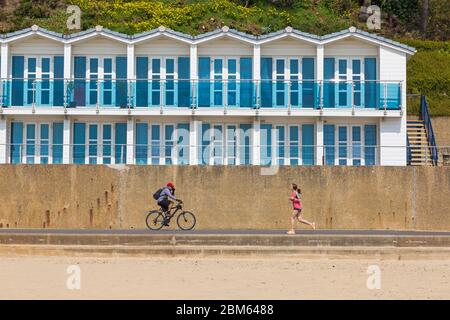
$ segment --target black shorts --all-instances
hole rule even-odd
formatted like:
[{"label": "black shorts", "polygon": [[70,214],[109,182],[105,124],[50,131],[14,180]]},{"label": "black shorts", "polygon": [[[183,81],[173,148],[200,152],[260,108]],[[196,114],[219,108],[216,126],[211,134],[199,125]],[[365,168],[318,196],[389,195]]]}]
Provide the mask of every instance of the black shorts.
[{"label": "black shorts", "polygon": [[164,199],[159,202],[158,201],[158,205],[164,210],[166,211],[169,209],[170,201],[168,199]]}]

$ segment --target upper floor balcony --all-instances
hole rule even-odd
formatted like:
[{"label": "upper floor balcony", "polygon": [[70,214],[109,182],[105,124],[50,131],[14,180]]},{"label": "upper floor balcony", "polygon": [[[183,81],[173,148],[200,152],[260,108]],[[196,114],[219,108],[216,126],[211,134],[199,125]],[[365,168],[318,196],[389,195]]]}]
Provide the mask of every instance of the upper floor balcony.
[{"label": "upper floor balcony", "polygon": [[124,109],[157,110],[197,109],[224,110],[234,109],[245,110],[292,110],[299,109],[322,110],[329,109],[358,110],[402,110],[402,94],[405,87],[402,81],[382,81],[356,80],[348,81],[284,80],[252,80],[234,79],[196,80],[164,79],[140,80],[97,78],[56,79],[49,78],[7,79],[0,79],[0,107],[5,108],[33,108],[96,109]]}]

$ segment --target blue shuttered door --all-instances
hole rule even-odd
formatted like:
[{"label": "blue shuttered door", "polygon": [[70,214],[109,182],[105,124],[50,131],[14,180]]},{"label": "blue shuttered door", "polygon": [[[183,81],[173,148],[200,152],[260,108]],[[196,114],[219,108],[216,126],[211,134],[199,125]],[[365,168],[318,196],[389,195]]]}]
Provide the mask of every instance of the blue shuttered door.
[{"label": "blue shuttered door", "polygon": [[335,102],[335,94],[336,96],[335,88],[335,84],[333,81],[335,77],[335,58],[324,58],[324,80],[323,91],[324,89],[323,98],[323,104],[325,108],[334,108],[336,103]]},{"label": "blue shuttered door", "polygon": [[148,94],[149,94],[148,89],[148,74],[149,64],[148,66],[149,61],[147,57],[137,57],[136,60],[136,107],[146,107],[149,105]]},{"label": "blue shuttered door", "polygon": [[210,72],[211,74],[210,57],[200,57],[199,60],[199,77],[198,92],[199,90],[198,97],[198,103],[199,107],[210,107],[211,103],[210,82]]},{"label": "blue shuttered door", "polygon": [[127,57],[116,57],[116,107],[126,108],[128,103],[128,99],[127,76]]},{"label": "blue shuttered door", "polygon": [[73,163],[76,164],[85,164],[85,160],[86,130],[86,124],[84,123],[74,123],[73,128],[74,137],[73,138]]},{"label": "blue shuttered door", "polygon": [[302,164],[305,165],[314,165],[315,161],[314,160],[315,156],[314,147],[314,125],[312,124],[305,124],[303,125],[302,126]]},{"label": "blue shuttered door", "polygon": [[271,108],[273,105],[273,94],[272,85],[273,69],[272,58],[261,58],[261,94],[260,92],[261,100],[261,107],[266,108]]},{"label": "blue shuttered door", "polygon": [[23,123],[19,122],[12,122],[11,125],[11,136],[10,140],[11,144],[10,155],[12,164],[20,164],[22,161],[22,156],[23,134]]},{"label": "blue shuttered door", "polygon": [[23,56],[13,56],[12,59],[12,98],[11,102],[12,106],[24,106],[24,66],[25,60]]},{"label": "blue shuttered door", "polygon": [[115,126],[115,164],[125,164],[126,162],[127,152],[126,148],[127,132],[127,123],[116,123]]},{"label": "blue shuttered door", "polygon": [[86,57],[79,56],[74,58],[74,94],[73,101],[75,102],[70,107],[86,106]]},{"label": "blue shuttered door", "polygon": [[252,80],[253,78],[253,66],[252,64],[253,58],[244,57],[240,59],[240,75],[241,79],[240,92],[240,107],[247,108],[253,108],[253,88],[254,88]]},{"label": "blue shuttered door", "polygon": [[190,107],[191,103],[191,96],[190,73],[190,57],[179,57],[178,60],[178,105],[180,107]]},{"label": "blue shuttered door", "polygon": [[54,75],[55,81],[54,79],[53,94],[53,100],[54,106],[63,106],[64,104],[64,57],[62,56],[55,56],[54,59]]},{"label": "blue shuttered door", "polygon": [[308,108],[314,108],[316,105],[316,90],[314,81],[315,79],[315,58],[303,58],[302,62],[303,68],[303,99],[302,103],[303,107]]},{"label": "blue shuttered door", "polygon": [[365,165],[368,166],[372,166],[376,164],[376,156],[377,134],[377,130],[376,125],[365,125],[364,129],[365,137]]},{"label": "blue shuttered door", "polygon": [[63,123],[53,123],[52,142],[53,144],[52,149],[52,154],[53,164],[62,164],[63,162]]},{"label": "blue shuttered door", "polygon": [[333,125],[324,125],[324,136],[325,158],[325,165],[331,165],[331,166],[335,165],[335,126]]},{"label": "blue shuttered door", "polygon": [[379,99],[377,97],[379,96],[377,82],[376,84],[377,72],[376,58],[366,58],[365,61],[365,108],[377,108]]},{"label": "blue shuttered door", "polygon": [[148,124],[146,123],[137,123],[136,126],[136,146],[135,155],[136,159],[135,160],[137,165],[143,165],[147,164],[148,154]]}]

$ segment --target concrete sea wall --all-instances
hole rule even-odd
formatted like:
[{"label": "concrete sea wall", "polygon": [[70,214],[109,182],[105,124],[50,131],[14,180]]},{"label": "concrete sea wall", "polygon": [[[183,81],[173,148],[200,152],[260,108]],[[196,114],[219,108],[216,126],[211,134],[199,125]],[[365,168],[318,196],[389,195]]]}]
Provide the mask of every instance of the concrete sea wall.
[{"label": "concrete sea wall", "polygon": [[185,209],[195,212],[198,222],[197,229],[284,229],[288,227],[291,210],[288,190],[292,181],[302,187],[305,218],[315,221],[320,229],[353,229],[450,230],[450,167],[282,167],[271,175],[263,175],[267,172],[258,167],[118,166],[75,166],[1,165],[0,170],[0,228],[55,228],[140,229],[145,228],[145,211],[156,207],[152,195],[155,190],[169,181],[174,181],[177,187],[177,196],[184,200]]}]

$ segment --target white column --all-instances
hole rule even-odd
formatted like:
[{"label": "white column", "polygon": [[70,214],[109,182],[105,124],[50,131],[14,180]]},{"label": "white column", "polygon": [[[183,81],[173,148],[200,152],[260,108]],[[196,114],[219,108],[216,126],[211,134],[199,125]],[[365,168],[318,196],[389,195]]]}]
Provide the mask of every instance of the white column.
[{"label": "white column", "polygon": [[260,146],[261,142],[260,133],[260,120],[256,117],[253,122],[252,135],[252,165],[259,166],[261,162],[260,161]]},{"label": "white column", "polygon": [[199,163],[198,155],[201,148],[199,144],[201,121],[193,119],[191,119],[190,124],[189,142],[190,146],[189,153],[189,164],[192,165],[198,165]]},{"label": "white column", "polygon": [[197,104],[196,89],[196,82],[198,79],[198,48],[196,44],[192,44],[190,48],[190,76],[192,92],[192,104],[195,105]]},{"label": "white column", "polygon": [[66,79],[70,79],[72,74],[71,66],[72,64],[72,45],[66,43],[64,46],[64,78]]},{"label": "white column", "polygon": [[190,48],[190,77],[193,81],[194,80],[198,79],[198,48],[196,44],[192,44]]},{"label": "white column", "polygon": [[316,78],[319,82],[320,81],[324,80],[324,46],[322,45],[318,45],[316,48],[316,67],[317,73]]},{"label": "white column", "polygon": [[[8,79],[8,71],[9,47],[8,43],[2,43],[1,46],[1,70],[0,77],[1,81],[0,82],[4,81]],[[2,97],[3,95],[3,85],[1,85],[0,88],[0,93]],[[4,101],[0,101],[1,102],[1,106],[2,106],[6,105]]]},{"label": "white column", "polygon": [[128,44],[127,49],[127,76],[129,103],[129,107],[131,107],[134,105],[133,100],[134,96],[133,89],[134,80],[136,79],[135,60],[135,45],[133,44]]},{"label": "white column", "polygon": [[63,135],[63,164],[70,164],[71,156],[70,158],[71,148],[71,122],[70,118],[66,117],[64,120],[63,129],[64,130]]},{"label": "white column", "polygon": [[135,78],[135,48],[134,44],[128,44],[127,49],[127,78],[130,80],[134,80]]},{"label": "white column", "polygon": [[127,121],[127,148],[126,146],[127,153],[126,160],[126,164],[134,164],[134,124],[135,122],[133,118],[129,117]]},{"label": "white column", "polygon": [[315,130],[315,134],[316,154],[316,162],[315,164],[320,166],[323,165],[324,148],[323,143],[324,139],[323,126],[324,128],[323,120],[319,118],[319,119],[316,120]]},{"label": "white column", "polygon": [[253,55],[253,79],[256,80],[260,80],[260,76],[261,56],[261,48],[259,44],[255,45],[254,44]]},{"label": "white column", "polygon": [[6,164],[8,159],[7,152],[7,135],[7,121],[5,117],[0,118],[0,164]]},{"label": "white column", "polygon": [[[256,84],[259,82],[261,73],[260,67],[261,69],[261,49],[260,45],[254,45],[253,54],[253,80]],[[259,92],[261,87],[262,86],[256,85],[256,105],[260,104],[260,100],[259,97],[261,97],[261,93]]]},{"label": "white column", "polygon": [[67,96],[67,88],[68,84],[67,81],[71,80],[72,74],[72,67],[71,69],[72,63],[72,46],[73,45],[65,43],[67,44],[64,44],[64,72],[65,86],[64,91],[66,107],[68,106],[67,103],[68,103]]},{"label": "white column", "polygon": [[7,43],[2,43],[1,46],[1,79],[7,79],[8,77],[8,71],[9,51],[9,44]]},{"label": "white column", "polygon": [[320,83],[318,84],[322,84],[320,88],[319,105],[323,107],[323,90],[324,70],[324,46],[319,44],[316,48],[316,71],[317,69],[316,80]]}]

